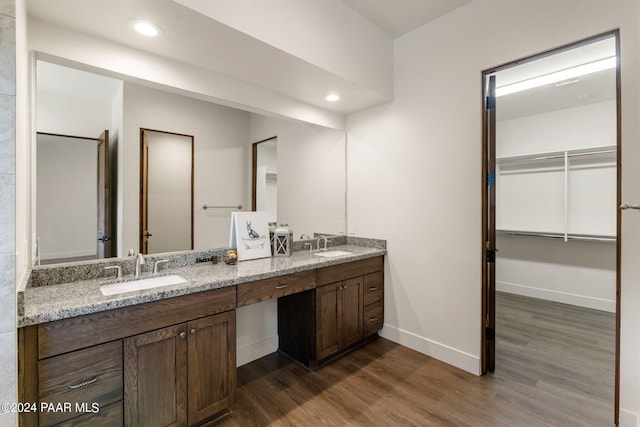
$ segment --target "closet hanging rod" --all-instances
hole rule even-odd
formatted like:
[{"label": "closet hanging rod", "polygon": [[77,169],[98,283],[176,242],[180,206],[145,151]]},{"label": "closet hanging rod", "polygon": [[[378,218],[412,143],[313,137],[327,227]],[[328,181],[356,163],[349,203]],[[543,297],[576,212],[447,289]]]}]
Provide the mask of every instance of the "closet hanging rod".
[{"label": "closet hanging rod", "polygon": [[[565,239],[564,233],[551,233],[539,232],[521,231],[499,230],[495,230],[499,234],[508,236],[527,237],[547,238],[556,239]],[[612,236],[581,235],[568,233],[566,238],[569,240],[598,241],[599,242],[615,242],[616,238]]]},{"label": "closet hanging rod", "polygon": [[208,205],[207,204],[203,205],[203,207],[204,210],[211,209],[233,209],[242,210],[244,205],[240,204],[233,206],[222,206]]}]

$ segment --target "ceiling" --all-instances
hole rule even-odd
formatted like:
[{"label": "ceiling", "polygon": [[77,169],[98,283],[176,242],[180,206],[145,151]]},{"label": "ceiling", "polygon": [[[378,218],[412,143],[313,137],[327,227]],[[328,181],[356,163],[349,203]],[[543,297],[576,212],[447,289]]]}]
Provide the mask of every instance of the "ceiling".
[{"label": "ceiling", "polygon": [[[391,98],[287,53],[170,0],[55,0],[26,0],[28,17],[137,49],[193,66],[276,92],[290,98],[334,113],[347,114],[387,102]],[[341,0],[392,37],[402,35],[472,0],[345,0]],[[162,28],[163,36],[153,40],[142,38],[129,30],[128,24],[132,17],[150,19]],[[342,95],[340,102],[328,103],[324,98],[327,93],[336,91]]]},{"label": "ceiling", "polygon": [[401,36],[464,5],[471,3],[471,0],[357,0],[341,0],[379,28],[394,38]]},{"label": "ceiling", "polygon": [[[566,81],[547,85],[499,97],[496,102],[497,120],[506,120],[585,105],[600,102],[614,100],[616,95],[616,69],[609,69]],[[496,72],[496,86],[499,87],[570,68],[602,59],[616,56],[615,38],[611,37],[571,49],[563,51]]]}]

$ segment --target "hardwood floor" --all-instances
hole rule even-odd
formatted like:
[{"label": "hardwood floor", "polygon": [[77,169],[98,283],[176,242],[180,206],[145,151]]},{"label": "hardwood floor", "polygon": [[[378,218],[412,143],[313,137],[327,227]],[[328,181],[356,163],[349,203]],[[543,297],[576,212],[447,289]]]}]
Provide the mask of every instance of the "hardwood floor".
[{"label": "hardwood floor", "polygon": [[381,338],[314,372],[308,372],[282,355],[272,354],[239,368],[237,395],[232,414],[220,422],[222,426],[503,426],[595,426],[613,426],[614,334],[614,314],[505,294],[498,294],[497,299],[497,337],[496,372],[481,378]]}]

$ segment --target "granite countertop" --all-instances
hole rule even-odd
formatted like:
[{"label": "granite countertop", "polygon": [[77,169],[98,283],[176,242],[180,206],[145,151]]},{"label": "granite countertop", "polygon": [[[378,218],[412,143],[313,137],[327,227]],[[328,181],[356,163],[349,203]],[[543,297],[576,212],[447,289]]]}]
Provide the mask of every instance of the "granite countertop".
[{"label": "granite countertop", "polygon": [[[116,283],[114,279],[101,279],[83,280],[46,286],[27,287],[19,301],[18,327],[26,326],[94,313],[177,296],[185,295],[298,272],[369,258],[386,254],[386,249],[348,244],[329,248],[331,250],[340,249],[351,254],[328,258],[315,255],[306,251],[296,251],[289,257],[272,257],[247,261],[242,261],[235,265],[217,264],[208,263],[164,270],[161,274],[179,274],[190,282],[162,287],[107,296],[101,295],[100,286],[109,283]],[[154,276],[148,273],[140,278]],[[123,278],[131,280],[131,276]]]}]

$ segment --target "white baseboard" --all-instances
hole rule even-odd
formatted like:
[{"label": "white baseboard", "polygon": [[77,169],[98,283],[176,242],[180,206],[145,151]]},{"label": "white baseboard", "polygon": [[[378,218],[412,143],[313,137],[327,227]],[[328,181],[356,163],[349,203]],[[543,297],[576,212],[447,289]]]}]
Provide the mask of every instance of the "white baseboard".
[{"label": "white baseboard", "polygon": [[380,336],[424,354],[471,373],[477,375],[481,374],[480,358],[462,351],[437,342],[396,327],[385,324],[383,328],[380,332]]},{"label": "white baseboard", "polygon": [[504,282],[496,282],[496,290],[502,292],[515,294],[535,298],[573,305],[593,309],[615,313],[617,304],[613,301],[580,295],[561,292],[527,286]]},{"label": "white baseboard", "polygon": [[237,348],[236,359],[236,366],[238,367],[251,362],[274,352],[278,350],[278,336],[275,335],[253,343]]},{"label": "white baseboard", "polygon": [[619,427],[640,427],[640,415],[624,409],[620,407],[619,423]]}]

